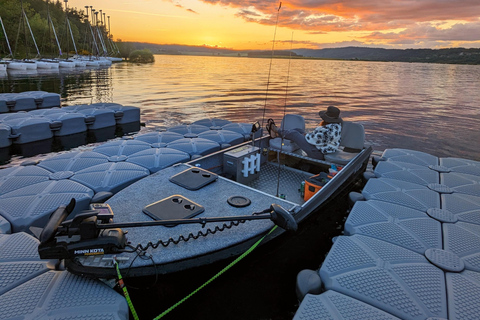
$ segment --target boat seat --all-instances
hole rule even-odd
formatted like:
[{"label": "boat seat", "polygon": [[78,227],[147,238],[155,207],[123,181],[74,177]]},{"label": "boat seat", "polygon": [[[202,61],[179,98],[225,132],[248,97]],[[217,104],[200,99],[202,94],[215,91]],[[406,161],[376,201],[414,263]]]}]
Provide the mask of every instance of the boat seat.
[{"label": "boat seat", "polygon": [[[282,120],[280,128],[283,130],[287,130],[291,129],[298,128],[305,130],[305,120],[302,116],[294,114],[286,114]],[[269,140],[269,145],[271,149],[280,150],[287,152],[293,152],[300,149],[298,145],[292,141],[278,137]]]},{"label": "boat seat", "polygon": [[325,154],[325,160],[335,163],[345,165],[359,153],[364,147],[365,135],[365,131],[363,125],[358,123],[344,121],[342,125],[342,130],[341,134],[340,147],[338,151],[333,153]]}]

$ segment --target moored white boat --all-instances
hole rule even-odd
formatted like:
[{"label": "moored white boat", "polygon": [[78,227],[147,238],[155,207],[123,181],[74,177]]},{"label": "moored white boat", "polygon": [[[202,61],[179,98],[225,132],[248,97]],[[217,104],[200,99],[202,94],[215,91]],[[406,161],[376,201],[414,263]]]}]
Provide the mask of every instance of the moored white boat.
[{"label": "moored white boat", "polygon": [[112,61],[110,60],[106,57],[101,57],[100,59],[104,64],[104,65],[108,66],[112,65]]},{"label": "moored white boat", "polygon": [[7,64],[2,62],[0,64],[0,72],[6,72],[7,68]]},{"label": "moored white boat", "polygon": [[51,69],[55,69],[58,70],[59,68],[59,62],[54,60],[47,60],[45,61],[51,64]]},{"label": "moored white boat", "polygon": [[98,60],[97,59],[99,65],[102,66],[107,66],[112,64],[112,62],[108,60],[103,57],[99,57]]},{"label": "moored white boat", "polygon": [[123,60],[122,58],[116,57],[106,57],[107,59],[113,62],[122,62]]},{"label": "moored white boat", "polygon": [[62,68],[75,68],[75,66],[76,66],[74,61],[70,60],[59,60],[59,67]]},{"label": "moored white boat", "polygon": [[29,70],[35,70],[37,69],[37,65],[35,61],[33,60],[24,60],[25,66],[26,64],[26,69]]},{"label": "moored white boat", "polygon": [[35,62],[37,66],[38,69],[52,69],[53,65],[53,64],[46,61],[38,60],[35,61]]},{"label": "moored white boat", "polygon": [[27,64],[23,62],[17,61],[8,61],[7,64],[7,69],[10,70],[27,70]]},{"label": "moored white boat", "polygon": [[75,67],[86,67],[87,64],[86,61],[81,60],[77,59],[73,59],[74,63],[75,63]]},{"label": "moored white boat", "polygon": [[90,66],[93,67],[98,66],[100,65],[98,60],[88,59],[90,60],[86,60],[86,66]]}]

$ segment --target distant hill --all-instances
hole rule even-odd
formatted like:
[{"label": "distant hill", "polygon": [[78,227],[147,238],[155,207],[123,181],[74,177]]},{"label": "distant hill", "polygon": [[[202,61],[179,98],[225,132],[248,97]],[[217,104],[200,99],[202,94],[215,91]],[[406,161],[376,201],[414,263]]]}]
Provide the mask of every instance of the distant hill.
[{"label": "distant hill", "polygon": [[[377,61],[417,62],[432,63],[473,64],[480,64],[480,48],[471,49],[461,48],[433,49],[391,49],[360,47],[343,47],[341,48],[311,49],[296,49],[292,50],[292,54],[288,51],[275,50],[274,57],[308,58],[350,60]],[[225,56],[262,57],[271,57],[271,51],[243,50],[244,51],[223,48],[219,48],[207,46],[191,46],[171,44],[172,45],[166,45],[134,42],[130,43],[137,49],[149,49],[155,54],[169,54],[202,55]]]},{"label": "distant hill", "polygon": [[389,49],[360,47],[345,47],[341,48],[313,49],[296,49],[292,51],[307,57],[330,59],[356,60],[379,61],[423,62],[438,63],[480,64],[480,49],[451,48],[445,49]]},{"label": "distant hill", "polygon": [[223,48],[219,48],[207,46],[192,46],[172,44],[157,44],[134,42],[130,42],[134,47],[134,48],[139,50],[144,49],[149,49],[152,53],[157,54],[184,54],[215,55],[237,55],[240,51],[229,49]]}]

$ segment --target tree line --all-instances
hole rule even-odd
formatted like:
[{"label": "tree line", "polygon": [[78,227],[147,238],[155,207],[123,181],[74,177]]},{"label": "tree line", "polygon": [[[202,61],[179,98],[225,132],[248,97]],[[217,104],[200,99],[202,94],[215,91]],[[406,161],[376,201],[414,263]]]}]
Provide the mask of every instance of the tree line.
[{"label": "tree line", "polygon": [[[7,35],[14,58],[32,58],[36,56],[37,52],[27,24],[22,13],[22,4],[26,15],[39,50],[42,57],[58,57],[60,52],[55,37],[53,28],[55,29],[63,56],[75,54],[72,34],[79,54],[96,54],[89,25],[87,21],[87,13],[82,9],[72,8],[64,9],[63,1],[25,0],[21,1],[15,0],[0,0],[0,15],[6,32],[0,29],[0,57],[7,57],[10,53],[5,35]],[[98,25],[103,35],[107,34],[107,26],[100,23]],[[67,23],[67,16],[70,23],[71,31],[71,35]],[[49,15],[52,23],[47,20]]]}]

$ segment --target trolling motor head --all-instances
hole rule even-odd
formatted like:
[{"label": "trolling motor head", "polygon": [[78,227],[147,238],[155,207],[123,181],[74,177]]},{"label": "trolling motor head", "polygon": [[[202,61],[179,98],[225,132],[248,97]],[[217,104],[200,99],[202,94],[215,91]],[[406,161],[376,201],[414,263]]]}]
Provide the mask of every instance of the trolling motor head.
[{"label": "trolling motor head", "polygon": [[64,221],[74,209],[76,201],[73,197],[68,206],[60,206],[52,215],[46,226],[42,231],[39,236],[40,243],[38,247],[38,251],[41,259],[65,259],[72,258],[76,256],[95,255],[118,252],[126,247],[126,240],[124,232],[118,228],[114,228],[107,230],[98,229],[98,210],[93,210],[85,211],[77,215],[71,220]]},{"label": "trolling motor head", "polygon": [[[70,220],[65,220],[75,207],[75,198],[66,206],[60,206],[52,215],[47,224],[38,237],[40,241],[38,251],[41,259],[72,259],[78,256],[89,256],[123,252],[127,244],[125,234],[121,228],[143,227],[150,226],[166,226],[197,223],[204,225],[210,222],[245,221],[250,220],[269,219],[281,228],[290,231],[296,231],[298,226],[294,217],[286,210],[277,204],[272,204],[267,210],[248,216],[218,217],[211,217],[184,219],[178,219],[147,221],[141,222],[109,223],[113,213],[108,205],[101,204],[102,209],[109,208],[111,215],[106,215],[98,210],[88,210],[80,213]],[[99,208],[99,204],[95,204],[94,208]]]}]

